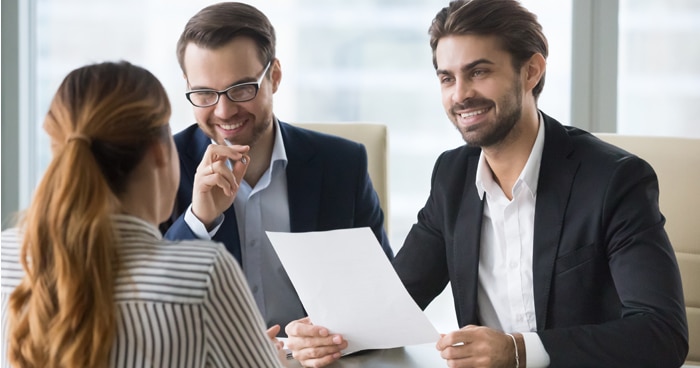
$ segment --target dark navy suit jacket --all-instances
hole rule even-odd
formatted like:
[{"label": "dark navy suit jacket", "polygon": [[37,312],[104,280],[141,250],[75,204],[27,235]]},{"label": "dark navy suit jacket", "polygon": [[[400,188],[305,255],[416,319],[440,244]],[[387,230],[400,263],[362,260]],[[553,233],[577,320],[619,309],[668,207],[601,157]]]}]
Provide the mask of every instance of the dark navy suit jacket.
[{"label": "dark navy suit jacket", "polygon": [[[291,232],[321,231],[347,228],[370,227],[389,258],[393,258],[393,253],[383,226],[384,216],[376,193],[370,180],[367,169],[367,154],[363,145],[345,139],[300,128],[280,121],[279,123],[288,161],[286,171],[288,187],[290,228]],[[194,175],[207,147],[212,141],[194,124],[175,136],[175,142],[180,158],[181,178],[172,219],[161,226],[162,230],[168,229],[164,236],[169,239],[195,239],[195,235],[184,220],[184,213],[192,201]],[[225,220],[212,240],[222,242],[241,264],[241,249],[234,206],[224,212]]]},{"label": "dark navy suit jacket", "polygon": [[[538,182],[534,226],[533,277],[537,332],[551,360],[551,367],[679,367],[688,352],[688,332],[680,276],[674,252],[664,229],[665,220],[658,208],[658,181],[654,171],[646,162],[579,129],[564,126],[544,114],[545,139]],[[393,264],[416,303],[424,308],[451,282],[459,326],[479,323],[477,300],[478,274],[483,206],[475,185],[476,170],[481,149],[465,146],[441,154],[435,165],[431,183],[431,193]]]}]

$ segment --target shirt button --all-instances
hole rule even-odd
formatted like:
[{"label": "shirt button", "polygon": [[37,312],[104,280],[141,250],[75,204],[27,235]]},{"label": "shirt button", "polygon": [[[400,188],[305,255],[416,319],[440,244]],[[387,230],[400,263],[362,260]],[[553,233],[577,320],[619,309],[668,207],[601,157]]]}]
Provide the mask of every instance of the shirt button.
[{"label": "shirt button", "polygon": [[253,293],[257,293],[259,288],[257,287],[259,286],[253,286],[252,291]]},{"label": "shirt button", "polygon": [[518,266],[517,262],[514,261],[510,263],[510,268],[513,269],[517,268],[517,264]]}]

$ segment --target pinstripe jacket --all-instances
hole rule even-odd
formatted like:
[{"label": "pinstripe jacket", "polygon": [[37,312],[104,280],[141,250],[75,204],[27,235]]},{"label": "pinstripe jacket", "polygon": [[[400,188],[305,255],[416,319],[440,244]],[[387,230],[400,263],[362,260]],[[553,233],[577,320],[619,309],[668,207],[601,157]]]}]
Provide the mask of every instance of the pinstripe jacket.
[{"label": "pinstripe jacket", "polygon": [[[132,216],[115,215],[114,224],[119,237],[119,258],[120,266],[115,286],[118,330],[110,355],[110,367],[280,367],[275,349],[266,336],[264,323],[256,307],[243,275],[236,261],[221,244],[203,241],[172,242],[163,240],[160,231],[154,226]],[[7,368],[7,319],[8,297],[21,280],[23,271],[18,260],[21,243],[21,232],[16,228],[3,231],[2,239],[2,366]]]}]

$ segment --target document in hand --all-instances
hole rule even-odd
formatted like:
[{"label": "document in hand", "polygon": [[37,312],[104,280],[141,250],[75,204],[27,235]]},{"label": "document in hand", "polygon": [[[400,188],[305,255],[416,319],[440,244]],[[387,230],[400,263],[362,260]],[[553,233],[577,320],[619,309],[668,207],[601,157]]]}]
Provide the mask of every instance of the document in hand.
[{"label": "document in hand", "polygon": [[368,349],[380,349],[435,342],[440,338],[439,334],[405,289],[369,227],[318,232],[296,233],[266,232],[296,290],[304,307],[314,324],[326,327],[333,333],[342,334],[349,344],[345,354]]}]

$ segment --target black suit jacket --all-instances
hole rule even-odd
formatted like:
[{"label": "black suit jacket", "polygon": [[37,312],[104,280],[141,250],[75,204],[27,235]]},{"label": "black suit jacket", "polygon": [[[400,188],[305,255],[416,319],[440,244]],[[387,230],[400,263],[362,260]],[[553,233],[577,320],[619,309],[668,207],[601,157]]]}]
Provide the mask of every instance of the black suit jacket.
[{"label": "black suit jacket", "polygon": [[[551,366],[610,367],[676,367],[682,365],[688,350],[688,332],[680,276],[674,252],[664,229],[665,220],[658,208],[658,182],[654,171],[646,162],[579,129],[564,126],[544,114],[545,139],[537,190],[533,253],[533,276],[537,331],[551,359]],[[441,154],[435,164],[430,195],[394,262],[398,274],[417,303],[424,308],[451,282],[459,325],[479,324],[477,300],[478,267],[483,205],[474,183],[480,148],[465,146]]]},{"label": "black suit jacket", "polygon": [[[291,232],[301,232],[363,227],[370,227],[389,258],[393,258],[393,253],[383,226],[384,216],[367,171],[367,154],[363,145],[345,139],[292,126],[280,121],[279,123],[288,161],[286,170],[288,189],[290,228]],[[174,136],[180,158],[181,178],[172,220],[161,226],[167,239],[195,239],[195,235],[184,220],[184,213],[191,203],[195,171],[211,141],[195,124]],[[241,249],[235,210],[232,206],[224,212],[225,220],[212,240],[221,242],[241,262]]]}]

